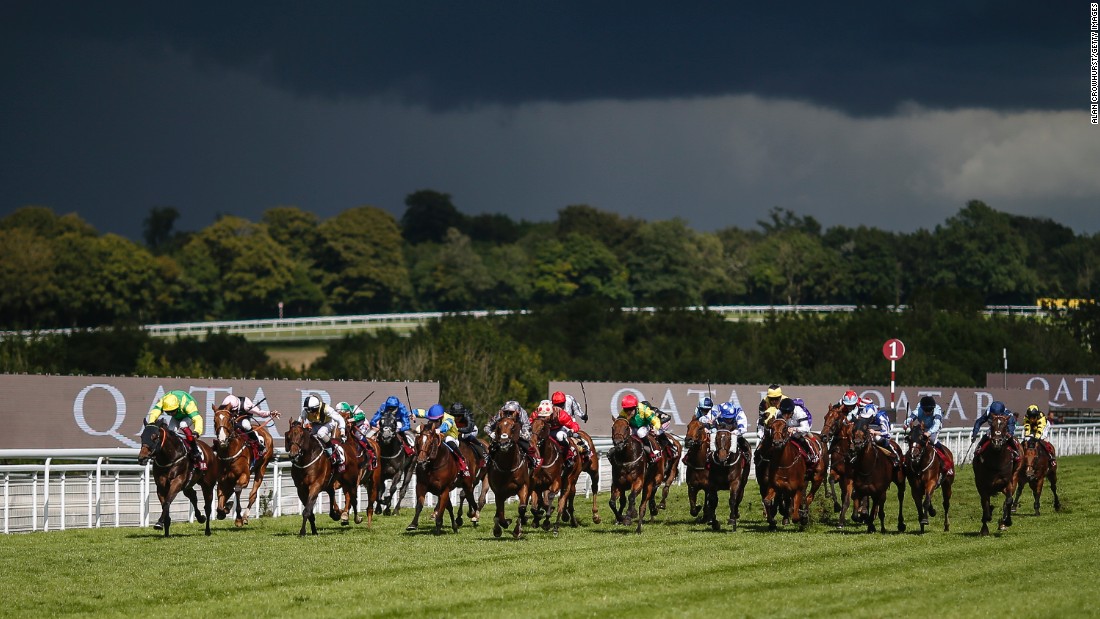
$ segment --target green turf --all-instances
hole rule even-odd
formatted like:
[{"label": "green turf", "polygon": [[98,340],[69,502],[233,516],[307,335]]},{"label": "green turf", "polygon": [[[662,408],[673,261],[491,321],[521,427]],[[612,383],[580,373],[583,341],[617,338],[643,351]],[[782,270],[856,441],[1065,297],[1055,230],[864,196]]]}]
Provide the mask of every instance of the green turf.
[{"label": "green turf", "polygon": [[668,510],[639,536],[626,528],[608,524],[607,494],[598,495],[605,524],[591,525],[589,501],[577,500],[583,527],[556,536],[535,530],[520,540],[492,538],[489,525],[433,537],[426,517],[419,533],[403,533],[412,513],[377,518],[373,531],[363,525],[342,529],[322,515],[320,536],[298,539],[299,516],[259,520],[237,531],[229,520],[215,523],[214,536],[206,539],[199,524],[176,524],[169,540],[150,529],[71,530],[0,537],[0,615],[41,617],[67,615],[146,617],[316,616],[503,617],[620,616],[806,617],[811,616],[878,617],[1082,617],[1096,616],[1097,539],[1094,527],[1100,495],[1100,455],[1060,460],[1061,513],[1053,513],[1049,491],[1044,493],[1042,516],[1032,517],[1029,497],[1008,532],[981,539],[977,496],[969,466],[960,471],[952,511],[952,531],[944,534],[940,517],[925,535],[916,534],[915,510],[908,493],[904,504],[909,533],[895,534],[897,497],[891,495],[887,535],[868,534],[856,526],[839,533],[822,516],[823,499],[813,506],[817,522],[801,534],[791,527],[770,533],[763,530],[755,484],[747,492],[741,531],[717,533],[688,521],[685,488],[675,487]]}]

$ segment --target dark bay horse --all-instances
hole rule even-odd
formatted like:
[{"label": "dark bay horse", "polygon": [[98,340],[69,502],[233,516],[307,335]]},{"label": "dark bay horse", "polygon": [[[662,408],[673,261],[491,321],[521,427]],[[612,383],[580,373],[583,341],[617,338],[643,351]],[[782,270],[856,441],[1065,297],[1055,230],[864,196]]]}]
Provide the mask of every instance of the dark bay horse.
[{"label": "dark bay horse", "polygon": [[[353,445],[344,442],[345,472],[336,472],[322,442],[295,419],[291,424],[285,436],[285,447],[292,465],[291,476],[303,507],[301,528],[298,536],[305,536],[307,521],[313,535],[317,535],[314,507],[321,492],[328,494],[330,506],[329,515],[332,520],[339,520],[343,526],[349,525],[349,510],[353,512],[356,524],[362,523],[362,519],[357,510],[357,501],[361,470],[359,461]],[[335,496],[337,485],[344,491],[345,504],[342,510],[338,507]],[[333,436],[332,441],[337,442],[338,438]]]},{"label": "dark bay horse", "polygon": [[1011,525],[1011,509],[1014,503],[1014,494],[1018,480],[1018,463],[1013,460],[1012,443],[1014,439],[1008,430],[1008,416],[995,415],[990,417],[989,446],[980,454],[975,457],[972,464],[975,477],[975,484],[981,498],[982,508],[982,525],[980,533],[983,537],[989,535],[988,523],[993,519],[992,497],[997,493],[1003,493],[1005,497],[999,528],[1001,532]]},{"label": "dark bay horse", "polygon": [[661,501],[655,506],[660,510],[665,510],[667,507],[666,502],[672,483],[679,478],[679,464],[682,453],[683,447],[680,441],[670,433],[666,432],[663,435],[668,442],[668,447],[662,446],[664,448],[663,461],[664,466],[663,475],[663,479],[660,485],[661,495]]},{"label": "dark bay horse", "polygon": [[[231,409],[227,406],[217,407],[212,406],[214,417],[215,436],[213,442],[221,473],[218,484],[218,499],[217,516],[219,520],[225,518],[228,512],[227,501],[234,496],[236,513],[235,526],[240,527],[248,523],[249,513],[256,500],[268,463],[274,458],[274,447],[271,435],[262,427],[257,424],[255,431],[264,437],[264,449],[253,467],[250,443],[233,422]],[[242,510],[241,492],[248,486],[250,480],[254,480],[249,494],[247,506]]]},{"label": "dark bay horse", "polygon": [[834,487],[833,492],[834,512],[838,512],[837,528],[844,528],[847,523],[846,518],[848,511],[851,506],[853,493],[851,443],[854,424],[842,418],[831,427],[829,442],[830,485]]},{"label": "dark bay horse", "polygon": [[583,465],[579,457],[574,459],[571,466],[567,465],[564,449],[550,434],[549,424],[542,418],[537,417],[531,420],[532,440],[537,442],[537,447],[542,461],[540,466],[532,469],[529,488],[529,498],[537,499],[532,511],[534,517],[532,525],[538,527],[541,518],[543,530],[550,530],[550,515],[556,509],[551,499],[557,494],[556,517],[552,530],[557,534],[562,517],[567,517],[571,527],[578,526],[575,514],[571,512],[570,501],[576,491],[576,483]]},{"label": "dark bay horse", "polygon": [[[389,489],[378,503],[377,508],[384,515],[397,514],[413,477],[413,470],[415,463],[415,455],[409,455],[404,448],[404,441],[398,433],[398,421],[394,411],[384,411],[379,422],[378,445],[382,483],[390,481]],[[381,485],[378,492],[381,494]],[[397,500],[393,502],[396,494]]]},{"label": "dark bay horse", "polygon": [[713,530],[717,531],[722,528],[716,516],[719,491],[728,491],[730,514],[727,524],[736,532],[739,518],[739,508],[748,478],[751,455],[748,449],[739,449],[730,429],[715,429],[715,448],[710,458],[709,479],[705,497],[704,521],[710,524]]},{"label": "dark bay horse", "polygon": [[1040,439],[1030,438],[1022,444],[1022,460],[1017,482],[1017,488],[1014,500],[1014,506],[1018,506],[1025,480],[1033,492],[1034,502],[1034,515],[1038,516],[1040,512],[1040,498],[1044,484],[1044,480],[1049,481],[1054,498],[1054,511],[1061,511],[1061,506],[1056,487],[1057,479],[1057,466],[1051,466],[1051,457]]},{"label": "dark bay horse", "polygon": [[[348,441],[349,449],[355,449],[355,456],[359,463],[360,469],[360,485],[366,494],[366,520],[368,529],[372,527],[373,519],[383,486],[382,476],[383,468],[380,458],[375,461],[375,465],[372,469],[370,459],[366,452],[369,448],[374,454],[380,454],[380,447],[377,441],[371,437],[353,435],[352,440]],[[349,432],[353,432],[349,427]]]},{"label": "dark bay horse", "polygon": [[[459,512],[455,518],[460,527],[463,521],[461,509],[464,503],[468,506],[466,513],[474,527],[479,527],[480,514],[485,504],[488,491],[488,485],[486,481],[487,469],[487,460],[484,467],[479,461],[477,453],[464,441],[460,441],[463,454],[470,468],[471,476],[468,492],[464,484],[459,484]],[[484,453],[488,453],[489,444],[483,439],[477,438]],[[480,492],[474,494],[480,483]]]},{"label": "dark bay horse", "polygon": [[870,533],[875,532],[875,518],[877,514],[880,531],[885,534],[884,510],[887,493],[892,483],[897,487],[899,504],[898,531],[905,531],[903,508],[905,485],[905,477],[901,466],[895,467],[891,456],[876,444],[866,424],[856,424],[852,432],[852,442],[850,452],[851,475],[854,499],[859,500],[866,497],[872,501],[866,522]]},{"label": "dark bay horse", "polygon": [[[837,486],[841,484],[841,492],[844,490],[841,479],[845,473],[845,464],[848,445],[844,445],[842,449],[838,448],[837,441],[841,428],[849,424],[844,406],[838,403],[833,403],[829,408],[824,418],[821,436],[823,443],[829,454],[829,465],[827,495],[833,500],[834,513],[841,511],[841,503],[844,497],[837,494]],[[846,439],[850,441],[850,431]]]},{"label": "dark bay horse", "polygon": [[[684,444],[686,452],[685,464],[686,470],[686,480],[691,516],[696,517],[703,521],[700,515],[705,503],[705,495],[709,482],[709,471],[707,462],[710,446],[710,440],[709,433],[705,426],[693,417],[687,427]],[[700,491],[704,491],[704,502],[698,502],[698,495]]]},{"label": "dark bay horse", "polygon": [[518,497],[519,514],[512,532],[514,538],[519,538],[522,533],[521,523],[525,520],[528,499],[530,479],[530,468],[525,454],[518,444],[519,424],[514,418],[505,417],[496,425],[496,436],[490,446],[487,481],[495,496],[496,506],[494,521],[493,536],[499,538],[510,523],[504,516],[506,500],[512,496]]},{"label": "dark bay horse", "polygon": [[640,498],[640,512],[636,532],[641,533],[647,504],[654,496],[658,476],[663,469],[659,462],[651,466],[640,441],[634,437],[627,419],[618,418],[612,425],[612,446],[607,455],[612,467],[612,483],[609,504],[618,524],[631,525],[631,517],[625,505],[629,494],[631,510],[633,508],[635,498]]},{"label": "dark bay horse", "polygon": [[457,521],[449,494],[454,488],[461,487],[469,497],[473,497],[473,484],[481,472],[477,467],[476,456],[469,446],[460,444],[460,452],[466,460],[471,473],[470,478],[460,472],[458,461],[451,451],[444,443],[444,437],[437,432],[433,424],[420,425],[416,439],[416,506],[414,516],[406,531],[416,531],[419,527],[419,518],[424,505],[426,494],[430,492],[438,497],[438,503],[433,513],[435,523],[434,534],[441,534],[444,511],[449,515],[452,530],[456,532],[461,524],[461,515]]},{"label": "dark bay horse", "polygon": [[[932,499],[933,494],[937,487],[941,489],[944,515],[944,531],[949,531],[949,516],[950,502],[954,478],[953,463],[953,455],[947,447],[943,447],[944,454],[940,455],[926,434],[924,424],[919,420],[912,423],[907,437],[908,449],[904,464],[904,471],[909,483],[917,511],[922,534],[929,523],[929,516],[935,517],[936,513]],[[945,462],[944,457],[950,459]]]},{"label": "dark bay horse", "polygon": [[809,510],[806,501],[807,479],[807,464],[799,448],[791,439],[791,433],[785,420],[776,418],[767,423],[765,436],[758,449],[761,454],[757,466],[757,475],[769,530],[777,530],[776,515],[781,508],[786,510],[786,515],[799,525],[800,530],[804,530],[809,521]]},{"label": "dark bay horse", "polygon": [[[161,520],[164,537],[168,537],[171,523],[170,506],[177,494],[182,491],[194,507],[196,520],[200,523],[205,523],[205,535],[211,535],[210,520],[212,513],[213,496],[219,475],[218,461],[210,447],[200,440],[196,442],[207,464],[207,471],[196,470],[190,459],[185,441],[159,421],[154,423],[146,422],[143,428],[138,459],[139,464],[144,465],[151,460],[158,498],[162,508]],[[199,485],[203,493],[205,512],[199,510],[195,485]]]},{"label": "dark bay horse", "polygon": [[581,439],[588,445],[588,457],[582,461],[582,471],[588,474],[590,482],[592,505],[592,522],[598,525],[601,521],[597,497],[600,479],[600,456],[596,449],[593,441],[590,435],[582,429],[579,432]]}]

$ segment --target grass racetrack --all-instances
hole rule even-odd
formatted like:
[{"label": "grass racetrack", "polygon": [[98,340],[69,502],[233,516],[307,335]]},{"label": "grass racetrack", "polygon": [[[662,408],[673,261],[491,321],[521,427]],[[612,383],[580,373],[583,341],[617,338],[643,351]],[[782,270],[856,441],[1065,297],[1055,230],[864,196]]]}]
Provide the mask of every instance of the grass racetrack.
[{"label": "grass racetrack", "polygon": [[[892,489],[888,499],[887,534],[868,534],[860,524],[838,532],[823,492],[812,507],[815,523],[801,534],[794,526],[767,533],[755,482],[747,489],[739,531],[716,533],[689,518],[685,486],[674,486],[668,509],[638,537],[631,529],[611,524],[606,491],[597,495],[604,524],[592,525],[589,500],[577,498],[580,529],[564,528],[559,536],[531,530],[521,540],[492,538],[490,504],[480,526],[434,536],[426,509],[418,533],[404,533],[413,512],[375,519],[373,531],[360,524],[345,528],[319,514],[320,536],[298,539],[300,516],[260,519],[237,531],[230,520],[215,521],[213,537],[205,538],[198,523],[172,524],[173,537],[164,539],[153,529],[117,528],[0,536],[0,616],[245,617],[405,617],[709,616],[714,617],[1096,617],[1100,612],[1095,593],[1100,542],[1095,529],[1100,498],[1100,455],[1059,459],[1060,514],[1053,511],[1049,487],[1043,490],[1041,517],[1032,516],[1030,489],[1025,490],[1011,529],[980,539],[980,508],[970,466],[960,467],[951,509],[952,531],[942,532],[942,513],[931,519],[929,532],[921,536],[908,487],[905,499],[906,534],[896,533],[897,497]],[[721,523],[728,516],[723,493],[718,504]]]}]

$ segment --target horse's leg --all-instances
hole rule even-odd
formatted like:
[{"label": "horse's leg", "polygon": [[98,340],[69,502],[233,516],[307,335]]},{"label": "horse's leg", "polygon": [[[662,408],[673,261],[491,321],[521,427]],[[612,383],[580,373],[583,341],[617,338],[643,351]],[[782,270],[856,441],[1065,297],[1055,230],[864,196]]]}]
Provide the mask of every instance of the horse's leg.
[{"label": "horse's leg", "polygon": [[1061,510],[1061,505],[1056,488],[1056,477],[1057,479],[1056,469],[1051,468],[1048,469],[1047,478],[1050,484],[1050,488],[1053,495],[1054,501],[1053,506],[1055,511],[1058,512]]},{"label": "horse's leg", "polygon": [[941,485],[941,489],[943,505],[944,519],[944,530],[945,532],[949,531],[950,523],[949,516],[950,502],[952,490],[953,480],[949,479]]},{"label": "horse's leg", "polygon": [[[401,483],[396,502],[390,504],[389,506],[393,515],[398,515],[405,497],[414,475],[411,464],[412,462],[410,459],[410,465],[406,467]],[[414,492],[416,491],[414,487]]]},{"label": "horse's leg", "polygon": [[1006,487],[1006,492],[1003,492],[1005,499],[1002,508],[1002,518],[998,528],[1002,531],[1007,529],[1012,524],[1011,517],[1012,513],[1013,497],[1010,489]]},{"label": "horse's leg", "polygon": [[926,489],[922,489],[922,480],[910,477],[909,481],[912,495],[916,508],[922,535],[925,531],[925,528],[928,523],[928,515],[926,511],[925,498]]},{"label": "horse's leg", "polygon": [[[450,492],[446,493],[447,498],[445,504],[446,510],[450,520],[451,527],[453,532],[457,532],[459,528],[459,521],[457,521],[454,512],[454,506],[450,499]],[[442,513],[439,514],[439,523],[442,524]],[[461,514],[462,504],[459,502],[458,509]]]},{"label": "horse's leg", "polygon": [[617,508],[616,503],[621,494],[621,490],[618,485],[613,483],[613,484],[609,493],[609,507],[613,514],[616,524],[622,524],[622,517]]},{"label": "horse's leg", "polygon": [[[301,537],[305,535],[307,521],[310,526],[311,535],[318,535],[314,511],[316,501],[320,494],[320,488],[309,488],[305,491],[308,495],[307,499],[303,501],[303,513],[302,511],[303,520],[299,535]],[[319,484],[321,482],[314,482]]]},{"label": "horse's leg", "polygon": [[231,493],[230,480],[225,477],[218,479],[217,488],[217,497],[216,516],[218,520],[222,520],[226,518],[228,514],[227,501]]},{"label": "horse's leg", "polygon": [[703,505],[697,502],[698,494],[700,490],[700,486],[689,483],[688,486],[690,513],[691,517],[698,517]]},{"label": "horse's leg", "polygon": [[592,512],[592,522],[595,524],[601,524],[597,497],[599,486],[599,477],[598,456],[594,456],[592,461],[594,464],[586,471],[589,476],[591,492]]},{"label": "horse's leg", "polygon": [[216,491],[216,479],[211,479],[201,486],[204,500],[205,516],[205,526],[204,535],[211,536],[211,523],[213,511],[213,504]]},{"label": "horse's leg", "polygon": [[[243,515],[243,524],[248,524],[250,514],[254,506],[264,479],[267,460],[263,460],[257,468],[254,478],[252,480],[252,486],[249,495],[249,500]],[[247,479],[245,483],[247,484]]]},{"label": "horse's leg", "polygon": [[1018,484],[1015,494],[1014,499],[1012,510],[1014,512],[1017,510],[1022,493],[1024,488],[1024,484]]},{"label": "horse's leg", "polygon": [[992,518],[991,496],[983,494],[981,496],[982,512],[982,526],[980,532],[980,536],[988,536],[989,534],[988,523]]},{"label": "horse's leg", "polygon": [[656,491],[656,485],[652,483],[646,484],[643,479],[639,491],[641,495],[639,503],[639,513],[636,531],[637,535],[642,533],[642,528],[645,518],[646,510]]},{"label": "horse's leg", "polygon": [[207,519],[204,513],[200,508],[198,500],[198,495],[193,486],[185,486],[181,488],[183,493],[190,502],[195,513],[196,521],[201,524],[207,521]]},{"label": "horse's leg", "polygon": [[[898,531],[903,533],[906,529],[903,512],[905,488],[906,483],[903,475],[900,477],[895,477],[895,486],[897,487],[899,507],[898,520]],[[887,486],[887,492],[889,487]]]},{"label": "horse's leg", "polygon": [[416,505],[413,519],[410,524],[406,527],[406,531],[414,531],[418,529],[419,525],[419,518],[423,508],[427,491],[423,481],[418,480],[418,482],[415,490],[416,494]]}]

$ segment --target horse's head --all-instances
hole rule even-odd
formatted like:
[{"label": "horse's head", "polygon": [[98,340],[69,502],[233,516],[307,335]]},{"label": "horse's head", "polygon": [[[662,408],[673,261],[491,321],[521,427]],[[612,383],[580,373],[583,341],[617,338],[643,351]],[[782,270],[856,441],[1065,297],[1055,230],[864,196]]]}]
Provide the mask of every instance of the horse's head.
[{"label": "horse's head", "polygon": [[631,429],[627,419],[619,418],[614,421],[612,428],[612,437],[613,449],[617,451],[624,449],[631,436]]},{"label": "horse's head", "polygon": [[164,448],[166,437],[166,429],[158,422],[150,423],[145,420],[141,437],[141,446],[138,457],[138,463],[144,465],[153,457]]},{"label": "horse's head", "polygon": [[304,428],[300,422],[296,420],[291,422],[288,430],[285,436],[285,446],[288,456],[291,461],[296,462],[300,459],[305,448],[305,442],[307,438],[307,434]]},{"label": "horse's head", "polygon": [[546,419],[540,417],[536,417],[531,420],[531,435],[541,441],[547,438],[549,431],[549,424]]},{"label": "horse's head", "polygon": [[832,438],[840,424],[847,416],[846,407],[839,403],[833,403],[829,408],[824,418],[821,436],[824,441],[828,441]]},{"label": "horse's head", "polygon": [[395,410],[387,408],[383,412],[380,419],[381,438],[383,442],[388,442],[392,440],[396,434],[397,430],[397,419]]},{"label": "horse's head", "polygon": [[1022,467],[1028,481],[1034,481],[1038,476],[1036,471],[1039,458],[1039,451],[1040,447],[1037,440],[1030,439],[1022,445]]},{"label": "horse's head", "polygon": [[517,430],[518,422],[514,419],[510,417],[505,417],[498,422],[496,428],[496,435],[493,440],[494,446],[498,449],[507,450],[512,446],[514,439],[518,434]]},{"label": "horse's head", "polygon": [[785,420],[779,418],[775,418],[768,422],[765,433],[770,439],[772,446],[778,448],[783,448],[791,437],[790,430]]},{"label": "horse's head", "polygon": [[915,467],[917,467],[921,461],[924,453],[927,447],[928,438],[925,434],[925,427],[923,422],[919,420],[914,420],[910,426],[906,438],[908,445],[908,455],[906,461]]},{"label": "horse's head", "polygon": [[424,425],[419,428],[415,443],[416,445],[416,466],[420,468],[426,467],[427,463],[435,459],[439,446],[442,441],[442,437],[437,434],[433,426],[429,425]]},{"label": "horse's head", "polygon": [[727,464],[731,458],[733,450],[732,448],[733,442],[732,435],[732,431],[725,429],[719,429],[715,431],[715,450],[712,457],[715,463],[722,465]]},{"label": "horse's head", "polygon": [[1003,448],[1006,443],[1011,439],[1011,435],[1008,429],[1008,421],[1009,419],[1007,415],[991,415],[989,420],[990,426],[990,438],[994,447],[998,449]]},{"label": "horse's head", "polygon": [[865,448],[870,441],[871,435],[869,428],[869,424],[865,423],[857,423],[851,433],[851,450],[857,452]]},{"label": "horse's head", "polygon": [[211,406],[214,411],[214,422],[215,434],[213,442],[215,449],[221,449],[226,448],[230,438],[234,435],[231,412],[228,406],[224,406],[217,408],[212,405]]}]

